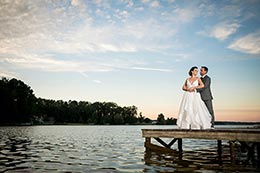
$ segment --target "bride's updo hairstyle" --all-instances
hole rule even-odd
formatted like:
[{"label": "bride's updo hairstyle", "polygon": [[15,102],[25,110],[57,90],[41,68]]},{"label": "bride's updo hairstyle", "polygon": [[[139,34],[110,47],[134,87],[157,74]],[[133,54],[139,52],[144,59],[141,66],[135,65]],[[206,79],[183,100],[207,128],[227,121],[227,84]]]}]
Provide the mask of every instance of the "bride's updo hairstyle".
[{"label": "bride's updo hairstyle", "polygon": [[189,73],[187,73],[191,76],[192,76],[192,72],[194,69],[198,69],[198,67],[194,66],[189,70]]}]

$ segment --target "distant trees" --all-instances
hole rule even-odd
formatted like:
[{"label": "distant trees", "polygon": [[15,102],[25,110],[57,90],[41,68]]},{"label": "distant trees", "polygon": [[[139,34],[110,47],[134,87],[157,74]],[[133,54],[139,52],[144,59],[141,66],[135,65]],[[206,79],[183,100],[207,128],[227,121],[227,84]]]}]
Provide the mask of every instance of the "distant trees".
[{"label": "distant trees", "polygon": [[108,124],[114,125],[127,124],[137,124],[148,123],[152,121],[148,118],[146,118],[141,114],[137,118],[137,106],[127,106],[122,107],[112,102],[96,102],[92,103],[85,101],[71,101],[53,100],[41,98],[36,98],[33,91],[30,87],[20,80],[14,79],[9,80],[3,77],[0,81],[0,124],[16,124],[25,123],[44,124],[48,123],[53,124],[76,123],[93,124],[101,125]]},{"label": "distant trees", "polygon": [[157,124],[162,125],[166,124],[165,123],[164,115],[161,113],[160,113],[157,118]]},{"label": "distant trees", "polygon": [[173,118],[167,118],[165,121],[164,115],[161,113],[160,113],[157,118],[157,124],[160,125],[176,125],[177,119]]},{"label": "distant trees", "polygon": [[102,125],[109,124],[113,125],[124,124],[135,124],[137,121],[137,107],[133,106],[125,107],[119,107],[116,103],[110,102],[97,102],[93,103],[81,101],[80,102],[74,101],[68,101],[68,102],[60,100],[57,101],[39,98],[37,104],[38,112],[36,120],[38,124],[42,121],[45,122],[49,122],[53,121],[57,124],[72,123],[80,123],[93,124]]},{"label": "distant trees", "polygon": [[[0,124],[19,124],[23,123],[40,124],[56,124],[79,123],[85,124],[106,125],[140,124],[151,124],[152,120],[143,116],[141,111],[137,116],[137,106],[126,106],[122,107],[112,102],[96,102],[92,103],[87,101],[79,101],[71,100],[67,101],[38,98],[34,95],[33,90],[21,80],[2,78],[0,81]],[[165,120],[164,116],[161,112],[157,118],[157,124],[161,125],[176,124],[176,119],[168,118]]]}]

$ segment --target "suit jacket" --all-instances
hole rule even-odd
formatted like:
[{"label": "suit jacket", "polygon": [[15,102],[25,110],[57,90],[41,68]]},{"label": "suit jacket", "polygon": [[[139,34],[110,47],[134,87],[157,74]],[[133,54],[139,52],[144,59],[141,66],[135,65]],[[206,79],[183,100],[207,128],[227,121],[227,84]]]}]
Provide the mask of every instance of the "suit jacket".
[{"label": "suit jacket", "polygon": [[210,77],[206,75],[203,79],[202,77],[201,79],[204,84],[204,87],[196,90],[201,94],[201,96],[202,100],[206,101],[207,100],[212,100],[213,98],[211,91],[210,84],[211,86],[211,81]]}]

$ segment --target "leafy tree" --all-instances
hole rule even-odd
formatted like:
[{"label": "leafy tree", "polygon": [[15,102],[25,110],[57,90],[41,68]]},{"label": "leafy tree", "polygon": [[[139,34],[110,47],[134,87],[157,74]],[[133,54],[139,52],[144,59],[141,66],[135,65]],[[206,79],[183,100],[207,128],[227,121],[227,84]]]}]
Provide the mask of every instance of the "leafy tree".
[{"label": "leafy tree", "polygon": [[142,114],[142,112],[139,113],[138,121],[139,123],[143,123],[145,118]]},{"label": "leafy tree", "polygon": [[157,124],[162,125],[166,124],[165,123],[165,119],[163,114],[161,113],[160,113],[157,118]]},{"label": "leafy tree", "polygon": [[14,79],[9,80],[3,77],[0,83],[0,98],[1,122],[5,123],[26,122],[32,121],[31,120],[33,113],[32,111],[34,107],[35,109],[35,103],[36,99],[33,93],[33,91],[30,87],[20,80]]},{"label": "leafy tree", "polygon": [[146,123],[151,123],[153,121],[151,119],[147,118],[145,118],[144,121]]},{"label": "leafy tree", "polygon": [[176,125],[177,119],[175,118],[167,118],[166,123],[165,121],[166,125]]}]

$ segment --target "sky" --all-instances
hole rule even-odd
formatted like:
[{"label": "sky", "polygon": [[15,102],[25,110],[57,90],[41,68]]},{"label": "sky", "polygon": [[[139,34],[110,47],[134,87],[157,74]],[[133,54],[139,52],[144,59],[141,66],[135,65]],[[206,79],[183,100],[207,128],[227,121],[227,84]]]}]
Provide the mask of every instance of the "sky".
[{"label": "sky", "polygon": [[260,0],[254,0],[193,0],[69,0],[0,0],[0,77],[15,78],[22,80],[32,88],[36,96],[42,98],[67,101],[71,100],[97,102],[114,102],[121,106],[136,106],[143,116],[154,119],[162,112],[166,118],[177,118],[179,107],[183,93],[181,88],[188,75],[189,69],[193,66],[207,66],[209,70],[208,74],[211,78],[211,85],[215,115],[217,121],[260,121],[260,94],[259,90],[260,82]]}]

